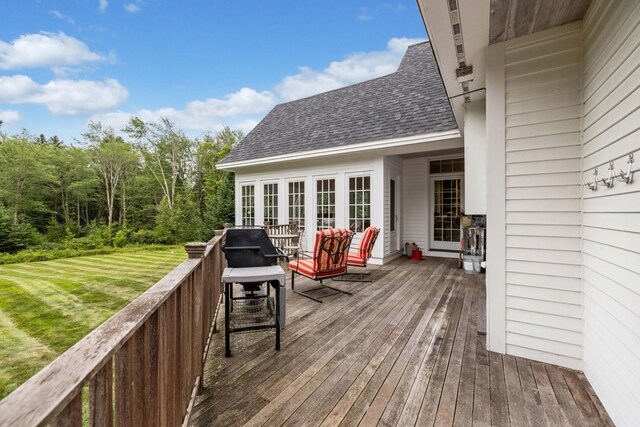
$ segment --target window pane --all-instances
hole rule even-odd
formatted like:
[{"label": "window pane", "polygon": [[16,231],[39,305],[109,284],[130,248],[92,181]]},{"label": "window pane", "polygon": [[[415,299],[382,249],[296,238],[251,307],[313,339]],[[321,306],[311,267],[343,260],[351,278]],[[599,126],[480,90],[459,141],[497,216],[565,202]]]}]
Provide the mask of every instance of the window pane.
[{"label": "window pane", "polygon": [[303,195],[304,187],[304,181],[295,181],[289,183],[289,215],[288,220],[297,222],[302,230],[304,226],[304,193]]},{"label": "window pane", "polygon": [[316,224],[318,229],[323,229],[330,228],[335,226],[335,179],[323,179],[317,181],[316,187],[317,189]]},{"label": "window pane", "polygon": [[370,177],[366,176],[359,176],[361,177],[350,178],[348,191],[349,193],[349,227],[356,232],[362,232],[370,222],[370,191],[369,189]]}]

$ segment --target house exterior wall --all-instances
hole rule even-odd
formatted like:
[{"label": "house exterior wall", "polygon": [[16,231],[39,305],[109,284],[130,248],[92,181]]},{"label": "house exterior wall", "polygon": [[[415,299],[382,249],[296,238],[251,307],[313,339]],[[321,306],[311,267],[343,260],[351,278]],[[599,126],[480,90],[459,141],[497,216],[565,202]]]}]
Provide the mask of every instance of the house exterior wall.
[{"label": "house exterior wall", "polygon": [[487,169],[487,150],[486,127],[486,110],[484,100],[472,102],[465,104],[464,139],[465,141],[464,148],[465,172],[465,214],[470,215],[486,215],[487,183],[486,179]]},{"label": "house exterior wall", "polygon": [[[597,191],[583,189],[583,237],[582,241],[584,301],[584,372],[616,424],[622,426],[640,426],[640,178],[631,184],[616,182],[612,188],[600,186]],[[583,98],[583,171],[585,180],[591,180],[594,167],[599,167],[599,176],[607,176],[608,162],[614,162],[615,170],[627,169],[627,154],[635,153],[635,170],[640,169],[640,5],[637,1],[596,1],[591,6],[584,20],[584,54],[582,78]]]},{"label": "house exterior wall", "polygon": [[[498,227],[503,234],[503,240],[488,238],[488,257],[496,244],[505,245],[497,251],[504,253],[504,273],[499,269],[487,277],[489,286],[500,292],[504,288],[504,349],[507,353],[578,369],[582,369],[582,328],[581,249],[580,229],[581,205],[580,173],[581,163],[580,131],[581,125],[580,80],[581,58],[581,25],[577,23],[515,39],[489,49],[504,49],[504,153],[502,158],[504,173],[504,223],[499,225],[488,211],[488,228]],[[502,348],[501,337],[491,333],[503,334],[499,314],[488,322],[490,338],[494,338],[497,352]],[[502,312],[499,304],[488,308],[489,313]],[[490,261],[487,269],[496,268]]]},{"label": "house exterior wall", "polygon": [[[384,229],[391,231],[391,221],[395,220],[391,217],[390,194],[390,180],[393,179],[396,181],[396,208],[397,216],[395,234],[390,232],[385,233],[384,238],[385,255],[391,255],[395,252],[402,250],[403,228],[402,220],[403,196],[402,190],[403,186],[402,171],[402,159],[397,156],[384,156]],[[391,241],[394,235],[397,243]]]},{"label": "house exterior wall", "polygon": [[[336,227],[348,227],[348,177],[353,176],[371,176],[371,225],[383,224],[384,191],[374,191],[383,185],[384,158],[374,152],[329,159],[300,161],[283,164],[266,165],[253,168],[246,168],[236,173],[236,199],[235,204],[236,224],[242,224],[242,210],[241,189],[243,185],[251,184],[255,185],[255,225],[262,225],[264,220],[264,183],[278,183],[278,223],[288,223],[288,182],[302,179],[305,183],[305,217],[306,227],[302,240],[303,251],[312,248],[315,235],[316,201],[316,180],[322,178],[334,178],[336,183]],[[374,248],[371,263],[381,263],[385,255],[384,245],[379,243]],[[385,242],[386,227],[382,227],[378,242]],[[357,233],[354,238],[353,247],[358,244],[362,233]]]},{"label": "house exterior wall", "polygon": [[403,231],[404,242],[409,241],[415,242],[421,248],[428,248],[429,237],[428,236],[429,200],[428,195],[428,159],[424,157],[418,158],[403,159],[403,199],[404,201],[402,213]]}]

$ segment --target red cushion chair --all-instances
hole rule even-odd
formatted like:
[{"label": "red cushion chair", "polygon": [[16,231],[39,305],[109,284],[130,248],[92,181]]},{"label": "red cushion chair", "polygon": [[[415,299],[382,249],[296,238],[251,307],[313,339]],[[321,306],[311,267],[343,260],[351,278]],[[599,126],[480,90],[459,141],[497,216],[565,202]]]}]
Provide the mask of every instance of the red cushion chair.
[{"label": "red cushion chair", "polygon": [[[372,251],[380,231],[380,229],[374,226],[370,226],[364,230],[361,240],[356,251],[349,251],[347,262],[348,266],[361,267],[367,267],[367,263],[372,255]],[[349,273],[347,271],[340,281],[351,281],[368,282],[372,280],[364,277],[370,276],[370,273],[363,272],[359,273]]]},{"label": "red cushion chair", "polygon": [[[301,255],[289,263],[289,267],[292,273],[291,283],[293,292],[297,293],[314,300],[321,303],[321,297],[314,297],[308,293],[324,288],[329,288],[339,292],[351,295],[351,293],[325,285],[322,280],[344,275],[347,270],[347,262],[350,244],[353,237],[353,232],[345,228],[336,228],[316,232],[314,247],[311,258],[305,259],[301,259]],[[295,273],[299,274],[313,280],[319,281],[321,286],[302,292],[295,290]],[[330,296],[325,294],[323,297]]]}]

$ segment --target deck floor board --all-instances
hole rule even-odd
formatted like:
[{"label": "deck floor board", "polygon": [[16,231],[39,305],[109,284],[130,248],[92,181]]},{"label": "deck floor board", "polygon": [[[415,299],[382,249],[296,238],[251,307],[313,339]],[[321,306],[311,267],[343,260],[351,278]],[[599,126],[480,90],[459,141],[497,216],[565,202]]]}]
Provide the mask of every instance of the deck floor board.
[{"label": "deck floor board", "polygon": [[[232,357],[224,358],[224,326],[221,318],[205,366],[204,389],[196,401],[191,420],[192,426],[283,426],[355,426],[458,425],[462,426],[515,425],[570,425],[578,422],[596,426],[612,425],[591,387],[581,373],[525,359],[488,352],[485,346],[485,303],[484,276],[463,274],[454,260],[432,258],[424,262],[401,259],[373,270],[374,283],[337,282],[331,285],[351,290],[355,295],[331,295],[320,304],[291,292],[287,293],[287,326],[282,335],[282,350],[276,353],[272,331],[232,336]],[[313,286],[312,282],[296,278],[297,287]]]}]

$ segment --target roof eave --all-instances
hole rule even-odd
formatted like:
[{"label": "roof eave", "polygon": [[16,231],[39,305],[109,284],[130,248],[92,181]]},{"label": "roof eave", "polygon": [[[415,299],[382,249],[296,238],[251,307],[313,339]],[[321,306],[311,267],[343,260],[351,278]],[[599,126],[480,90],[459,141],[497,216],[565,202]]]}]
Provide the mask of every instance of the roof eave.
[{"label": "roof eave", "polygon": [[349,154],[372,150],[386,149],[425,143],[428,142],[446,140],[460,138],[461,135],[458,129],[450,130],[390,139],[381,140],[336,147],[305,151],[254,159],[242,160],[233,162],[221,163],[216,166],[219,170],[235,171],[241,168],[288,162],[316,158],[320,158],[338,155]]}]

